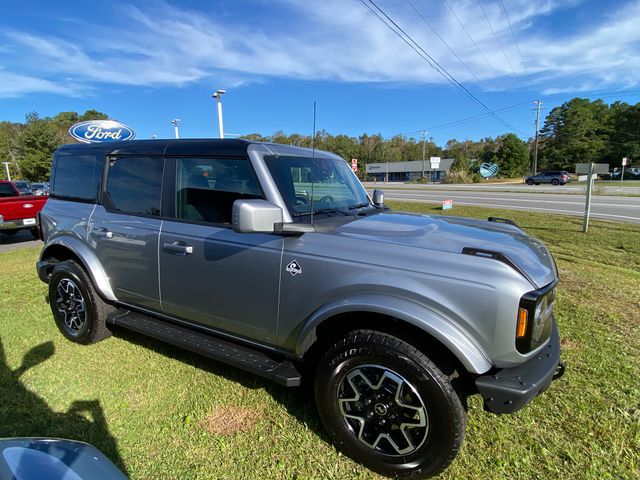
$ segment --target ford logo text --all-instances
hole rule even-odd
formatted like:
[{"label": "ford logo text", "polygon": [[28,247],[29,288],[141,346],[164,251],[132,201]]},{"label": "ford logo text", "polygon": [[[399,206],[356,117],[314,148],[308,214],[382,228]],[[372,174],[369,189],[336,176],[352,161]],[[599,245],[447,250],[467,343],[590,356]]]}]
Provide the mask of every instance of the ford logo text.
[{"label": "ford logo text", "polygon": [[97,120],[95,121],[87,121],[78,123],[72,126],[69,130],[69,134],[76,139],[85,143],[99,143],[130,140],[135,139],[135,132],[129,127],[116,121],[108,120]]}]

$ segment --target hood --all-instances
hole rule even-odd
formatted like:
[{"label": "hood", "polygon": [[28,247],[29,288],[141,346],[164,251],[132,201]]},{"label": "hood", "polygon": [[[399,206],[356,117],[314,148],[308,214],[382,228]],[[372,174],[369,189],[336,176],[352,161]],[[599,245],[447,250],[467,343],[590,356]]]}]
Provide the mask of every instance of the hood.
[{"label": "hood", "polygon": [[381,213],[360,218],[336,228],[335,233],[342,235],[397,245],[403,245],[439,251],[476,254],[489,257],[486,261],[497,261],[485,252],[494,252],[503,256],[501,260],[519,270],[537,288],[541,288],[555,280],[557,273],[553,259],[543,243],[525,233],[517,227],[506,224],[458,217],[421,215],[404,213]]}]

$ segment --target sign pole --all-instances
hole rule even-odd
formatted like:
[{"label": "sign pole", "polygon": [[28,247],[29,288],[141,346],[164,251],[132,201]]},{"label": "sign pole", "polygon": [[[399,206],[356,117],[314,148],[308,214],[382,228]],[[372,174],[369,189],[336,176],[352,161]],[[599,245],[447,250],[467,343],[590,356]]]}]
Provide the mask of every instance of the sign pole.
[{"label": "sign pole", "polygon": [[627,161],[627,159],[626,157],[622,159],[622,168],[620,180],[620,189],[622,189],[624,173],[624,169],[626,165]]},{"label": "sign pole", "polygon": [[585,234],[588,230],[591,202],[593,179],[594,164],[590,163],[589,169],[587,190],[586,195],[585,211],[583,225],[583,231]]}]

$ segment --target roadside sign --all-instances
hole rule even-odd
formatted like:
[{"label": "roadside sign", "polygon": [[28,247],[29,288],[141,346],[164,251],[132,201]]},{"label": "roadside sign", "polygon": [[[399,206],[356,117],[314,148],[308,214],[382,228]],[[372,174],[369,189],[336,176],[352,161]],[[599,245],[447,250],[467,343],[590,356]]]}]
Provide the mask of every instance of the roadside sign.
[{"label": "roadside sign", "polygon": [[622,160],[622,166],[626,166],[628,161],[627,157],[624,157]]},{"label": "roadside sign", "polygon": [[433,171],[434,170],[439,168],[441,158],[439,157],[430,157],[430,167]]},{"label": "roadside sign", "polygon": [[496,175],[497,175],[498,171],[499,171],[499,167],[496,163],[492,163],[486,162],[481,164],[479,171],[480,175],[484,177],[485,178],[490,178]]},{"label": "roadside sign", "polygon": [[358,168],[358,160],[354,158],[351,161],[352,170],[355,172],[357,172]]},{"label": "roadside sign", "polygon": [[[599,174],[605,174],[609,173],[609,164],[601,163],[593,163],[593,169],[592,173]],[[590,174],[590,163],[576,163],[576,169],[575,173],[580,174]]]},{"label": "roadside sign", "polygon": [[442,201],[442,210],[444,210],[451,209],[453,206],[453,200],[451,199],[446,200]]}]

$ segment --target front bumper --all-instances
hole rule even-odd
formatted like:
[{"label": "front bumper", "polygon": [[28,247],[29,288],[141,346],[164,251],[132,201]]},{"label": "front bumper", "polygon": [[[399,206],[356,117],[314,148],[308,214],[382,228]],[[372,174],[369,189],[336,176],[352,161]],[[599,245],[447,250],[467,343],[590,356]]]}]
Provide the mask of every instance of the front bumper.
[{"label": "front bumper", "polygon": [[557,325],[554,321],[552,333],[547,345],[540,350],[536,355],[521,365],[513,368],[505,368],[494,371],[490,374],[478,377],[475,381],[476,386],[484,401],[485,410],[495,413],[512,413],[522,408],[538,395],[544,392],[555,378],[559,378],[564,372],[564,366],[560,361],[560,340]]}]

